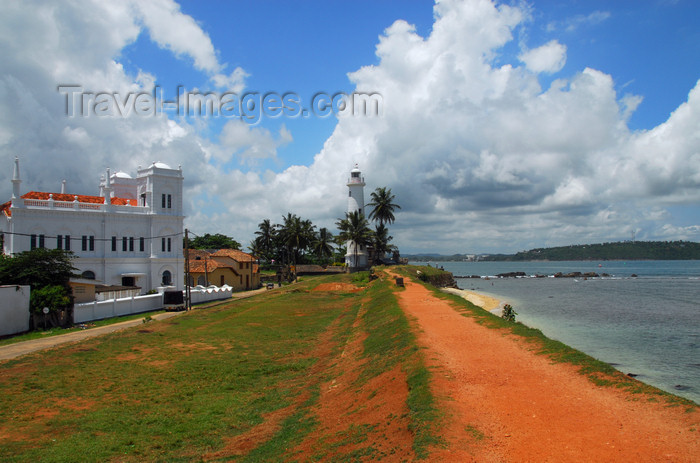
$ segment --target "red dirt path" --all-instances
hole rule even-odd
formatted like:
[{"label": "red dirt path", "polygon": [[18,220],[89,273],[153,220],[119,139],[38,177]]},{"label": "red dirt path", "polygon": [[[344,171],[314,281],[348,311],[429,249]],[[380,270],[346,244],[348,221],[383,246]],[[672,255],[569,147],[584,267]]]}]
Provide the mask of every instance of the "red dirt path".
[{"label": "red dirt path", "polygon": [[418,340],[425,348],[426,361],[433,369],[433,392],[450,412],[444,437],[447,441],[447,449],[437,449],[431,454],[430,461],[604,462],[700,462],[700,411],[649,402],[647,396],[637,395],[608,387],[599,387],[577,372],[573,365],[554,364],[544,356],[533,353],[522,339],[499,330],[483,327],[470,318],[461,315],[445,301],[435,297],[423,286],[409,281],[399,296],[400,305],[409,316],[415,317],[419,329]]}]

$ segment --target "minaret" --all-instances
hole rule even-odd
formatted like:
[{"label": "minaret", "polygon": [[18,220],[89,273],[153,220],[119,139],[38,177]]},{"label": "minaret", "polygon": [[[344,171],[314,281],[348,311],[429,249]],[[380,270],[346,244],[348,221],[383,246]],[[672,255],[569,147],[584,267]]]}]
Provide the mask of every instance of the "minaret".
[{"label": "minaret", "polygon": [[13,190],[12,199],[20,198],[21,194],[20,193],[20,185],[21,183],[19,165],[19,161],[18,157],[15,157],[14,169],[13,174],[12,182],[13,186]]},{"label": "minaret", "polygon": [[104,186],[102,189],[101,193],[104,198],[104,205],[111,205],[111,195],[112,191],[111,184],[111,175],[110,168],[107,168],[106,173],[106,177]]},{"label": "minaret", "polygon": [[[357,164],[351,171],[351,175],[348,181],[347,185],[349,189],[348,205],[347,212],[349,213],[359,211],[363,216],[365,212],[364,207],[364,189],[365,183]],[[365,245],[358,245],[356,249],[354,241],[350,240],[347,243],[347,250],[345,258],[346,265],[351,268],[366,267],[368,262],[367,249]]]},{"label": "minaret", "polygon": [[13,174],[12,182],[13,186],[13,191],[11,201],[11,208],[20,208],[24,207],[24,201],[21,197],[21,193],[20,188],[21,182],[19,165],[19,161],[18,157],[15,157],[14,169]]}]

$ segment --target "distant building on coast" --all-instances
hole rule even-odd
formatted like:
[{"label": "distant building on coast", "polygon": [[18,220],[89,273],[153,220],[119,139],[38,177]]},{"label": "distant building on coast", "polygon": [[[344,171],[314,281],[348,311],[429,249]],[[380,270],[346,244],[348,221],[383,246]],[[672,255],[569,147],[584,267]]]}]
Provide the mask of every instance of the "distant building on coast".
[{"label": "distant building on coast", "polygon": [[110,173],[109,168],[100,181],[98,196],[67,194],[64,180],[60,193],[53,193],[32,191],[22,195],[19,161],[16,157],[12,182],[13,190],[12,199],[0,206],[0,232],[3,236],[3,251],[7,256],[37,248],[65,249],[74,252],[73,264],[81,275],[80,282],[115,287],[126,287],[141,294],[160,287],[184,288],[183,230],[183,176],[181,168],[175,169],[159,161],[145,168],[138,167],[136,179],[123,172]]},{"label": "distant building on coast", "polygon": [[[347,184],[349,189],[347,213],[358,212],[365,215],[364,206],[364,189],[365,183],[357,164],[351,171]],[[361,244],[356,246],[354,241],[350,240],[346,242],[347,250],[345,257],[345,265],[350,268],[364,268],[368,266],[368,251],[367,247]]]}]

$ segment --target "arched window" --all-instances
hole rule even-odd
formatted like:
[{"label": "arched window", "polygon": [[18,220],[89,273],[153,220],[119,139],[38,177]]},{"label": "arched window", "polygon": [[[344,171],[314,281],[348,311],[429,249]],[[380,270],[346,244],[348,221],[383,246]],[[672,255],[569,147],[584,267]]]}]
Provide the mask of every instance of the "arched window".
[{"label": "arched window", "polygon": [[87,270],[82,273],[81,276],[83,279],[94,280],[95,280],[96,277],[94,272],[92,271]]},{"label": "arched window", "polygon": [[162,275],[162,285],[166,286],[172,284],[172,275],[170,271],[166,270],[165,270]]}]

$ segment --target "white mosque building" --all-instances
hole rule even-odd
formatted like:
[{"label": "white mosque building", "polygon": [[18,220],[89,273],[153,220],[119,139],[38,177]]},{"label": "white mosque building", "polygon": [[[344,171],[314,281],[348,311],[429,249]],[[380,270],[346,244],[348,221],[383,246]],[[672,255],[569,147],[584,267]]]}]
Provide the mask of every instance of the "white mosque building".
[{"label": "white mosque building", "polygon": [[[357,164],[351,171],[347,184],[349,191],[348,204],[347,213],[358,211],[364,215],[365,211],[364,192],[365,183]],[[347,243],[347,250],[345,258],[345,263],[348,268],[364,268],[368,266],[368,250],[366,246],[362,245],[355,245],[354,241],[350,240]]]},{"label": "white mosque building", "polygon": [[140,287],[141,293],[164,287],[183,289],[184,278],[183,237],[183,176],[181,167],[176,170],[159,161],[143,168],[139,167],[135,178],[124,172],[110,173],[109,168],[99,183],[99,196],[68,194],[64,180],[60,193],[52,193],[31,191],[22,195],[19,161],[16,157],[12,181],[13,191],[11,200],[0,206],[0,231],[3,237],[3,251],[7,256],[39,247],[70,250],[76,255],[73,263],[84,280],[92,280],[102,285]]}]

